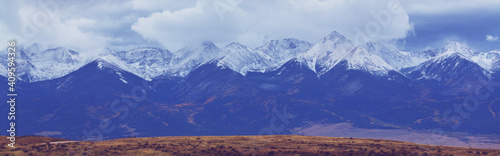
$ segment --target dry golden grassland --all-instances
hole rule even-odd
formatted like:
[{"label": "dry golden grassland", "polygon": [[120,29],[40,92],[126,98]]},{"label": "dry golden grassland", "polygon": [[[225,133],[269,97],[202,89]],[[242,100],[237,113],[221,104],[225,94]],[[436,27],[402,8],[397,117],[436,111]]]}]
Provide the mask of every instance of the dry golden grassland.
[{"label": "dry golden grassland", "polygon": [[500,153],[500,149],[481,149],[461,147],[438,146],[417,144],[405,142],[374,139],[341,138],[333,137],[321,137],[286,135],[277,135],[273,136],[210,136],[168,137],[129,138],[101,141],[83,141],[71,142],[61,139],[42,137],[29,136],[16,138],[16,148],[12,149],[7,146],[8,140],[4,139],[0,139],[0,155],[351,155],[355,156],[384,155],[413,155],[417,156],[434,155],[452,155],[456,156],[463,155],[493,155],[498,156]]}]

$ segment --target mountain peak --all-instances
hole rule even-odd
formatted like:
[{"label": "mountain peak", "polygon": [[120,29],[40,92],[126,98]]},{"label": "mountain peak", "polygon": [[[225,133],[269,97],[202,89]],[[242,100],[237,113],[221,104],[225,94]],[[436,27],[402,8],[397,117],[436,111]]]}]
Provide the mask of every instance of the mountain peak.
[{"label": "mountain peak", "polygon": [[295,38],[285,38],[280,41],[285,42],[292,43],[299,42],[305,42],[307,41],[302,41]]},{"label": "mountain peak", "polygon": [[478,52],[474,50],[469,47],[464,43],[454,42],[452,42],[448,44],[443,48],[443,54],[441,55],[450,55],[454,53],[460,53],[466,56],[471,56],[476,55],[480,52]]},{"label": "mountain peak", "polygon": [[283,38],[285,39],[277,40],[272,40],[262,46],[257,48],[258,49],[269,49],[267,50],[274,49],[292,49],[301,48],[303,49],[304,47],[308,48],[312,47],[312,44],[306,41],[299,40],[294,38]]},{"label": "mountain peak", "polygon": [[356,46],[355,44],[338,33],[338,32],[334,31],[327,36],[323,38],[320,42],[316,44],[306,52],[302,54],[298,57],[302,62],[306,63],[309,68],[314,71],[319,75],[324,73],[332,68],[352,51]]},{"label": "mountain peak", "polygon": [[308,67],[319,75],[317,76],[324,74],[341,62],[345,60],[348,64],[347,63],[349,69],[353,69],[366,71],[375,74],[387,74],[389,70],[394,70],[394,68],[378,56],[374,54],[369,52],[361,46],[355,44],[351,41],[340,34],[338,32],[334,31],[327,36],[320,42],[315,45],[309,50],[305,54],[298,56],[302,62],[306,63]]},{"label": "mountain peak", "polygon": [[[419,80],[420,79],[425,79],[430,80],[430,79],[457,85],[461,85],[469,83],[472,79],[476,79],[478,75],[486,76],[483,74],[487,74],[487,71],[462,53],[454,52],[456,53],[449,53],[448,55],[444,55],[438,56],[422,63],[416,66],[408,68],[403,70],[408,77]],[[469,80],[466,79],[464,80],[465,77],[469,78]]]},{"label": "mountain peak", "polygon": [[243,75],[245,75],[248,71],[261,72],[266,70],[271,67],[275,67],[276,61],[270,56],[261,51],[251,49],[247,47],[236,42],[232,42],[221,50],[221,55],[217,66],[222,66],[227,67]]},{"label": "mountain peak", "polygon": [[26,47],[26,50],[25,48],[26,53],[30,54],[29,55],[33,53],[37,53],[42,51],[45,50],[42,45],[38,43],[35,43],[30,46]]},{"label": "mountain peak", "polygon": [[219,49],[216,45],[211,42],[207,41],[199,43],[196,44],[192,44],[184,47],[176,52],[176,53],[180,52],[181,53],[202,52],[210,52],[217,51]]},{"label": "mountain peak", "polygon": [[448,48],[457,47],[467,47],[465,43],[461,43],[457,41],[453,41],[449,43],[444,47]]},{"label": "mountain peak", "polygon": [[340,39],[343,40],[349,40],[346,37],[336,31],[331,32],[329,35],[328,35],[323,38],[322,40],[323,42],[327,40],[333,41],[336,40]]},{"label": "mountain peak", "polygon": [[297,57],[299,55],[304,53],[308,50],[314,45],[311,43],[293,38],[284,38],[286,39],[276,40],[272,40],[267,43],[264,45],[255,49],[255,51],[261,52],[271,57],[277,62],[275,67],[273,68],[278,68],[278,67],[283,65],[290,60]]},{"label": "mountain peak", "polygon": [[132,51],[141,51],[150,50],[154,50],[161,51],[161,50],[160,48],[148,46],[142,45],[143,46],[139,46],[131,50]]},{"label": "mountain peak", "polygon": [[213,43],[209,41],[204,41],[203,43],[202,41],[202,45],[201,43],[202,47],[209,47],[216,48],[216,45]]},{"label": "mountain peak", "polygon": [[233,42],[227,45],[226,46],[225,48],[247,48],[247,47],[237,42]]},{"label": "mountain peak", "polygon": [[454,41],[452,42],[451,42],[444,46],[444,50],[445,49],[449,51],[453,51],[457,52],[459,51],[470,50],[470,48],[464,43],[462,43]]}]

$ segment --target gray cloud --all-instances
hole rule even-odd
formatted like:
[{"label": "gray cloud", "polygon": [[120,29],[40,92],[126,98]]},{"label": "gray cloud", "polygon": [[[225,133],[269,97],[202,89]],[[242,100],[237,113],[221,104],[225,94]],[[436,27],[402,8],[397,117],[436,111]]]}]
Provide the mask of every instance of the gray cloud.
[{"label": "gray cloud", "polygon": [[405,1],[403,5],[410,17],[410,21],[414,23],[415,35],[405,38],[407,50],[421,50],[427,47],[438,47],[453,41],[463,42],[472,47],[479,50],[487,51],[500,48],[495,42],[486,42],[485,35],[493,35],[500,34],[500,5],[500,1],[491,0],[477,1],[458,0],[456,1],[434,0],[423,0],[421,1]]},{"label": "gray cloud", "polygon": [[[86,49],[109,47],[124,50],[140,45],[151,45],[176,50],[183,46],[209,40],[221,46],[234,41],[253,47],[258,46],[272,39],[293,37],[311,42],[315,42],[325,35],[335,30],[356,41],[375,40],[389,41],[393,40],[406,41],[406,49],[421,49],[430,45],[439,45],[450,40],[464,41],[475,47],[493,48],[495,42],[486,42],[485,35],[497,36],[500,34],[498,18],[500,1],[488,0],[474,2],[461,0],[452,3],[444,0],[427,0],[419,1],[413,0],[401,1],[403,8],[397,9],[398,0],[373,0],[318,0],[296,1],[278,0],[274,1],[260,0],[187,0],[181,1],[167,0],[163,1],[157,0],[146,1],[140,0],[77,1],[57,0],[29,1],[24,0],[16,1],[0,0],[0,4],[8,4],[0,12],[4,16],[0,16],[0,32],[5,35],[0,36],[0,40],[5,41],[15,39],[26,45],[37,42],[48,45],[75,47]],[[1,49],[7,45],[0,45]]]},{"label": "gray cloud", "polygon": [[[261,0],[247,1],[229,0],[217,1],[199,0],[195,6],[176,11],[165,10],[160,12],[156,12],[147,17],[138,19],[137,23],[132,25],[132,29],[148,40],[156,41],[170,49],[177,49],[189,42],[201,42],[207,40],[211,40],[220,46],[235,41],[254,47],[260,45],[264,42],[273,39],[292,37],[314,42],[334,30],[338,31],[350,38],[355,38],[358,32],[371,32],[368,39],[379,40],[386,40],[404,38],[412,28],[407,14],[402,10],[395,13],[390,12],[391,7],[387,7],[394,1],[350,1],[346,0],[328,1],[317,0],[301,1],[267,1]],[[379,17],[384,22],[379,22]]]}]

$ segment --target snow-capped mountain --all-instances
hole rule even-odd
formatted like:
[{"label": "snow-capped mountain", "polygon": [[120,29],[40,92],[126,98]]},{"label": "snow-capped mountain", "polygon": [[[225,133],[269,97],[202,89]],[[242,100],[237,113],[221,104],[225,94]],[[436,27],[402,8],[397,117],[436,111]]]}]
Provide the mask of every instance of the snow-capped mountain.
[{"label": "snow-capped mountain", "polygon": [[417,66],[403,69],[401,71],[409,78],[422,83],[436,88],[437,91],[444,95],[457,95],[461,93],[465,93],[468,94],[482,86],[480,79],[491,77],[491,73],[474,62],[469,58],[463,54],[458,52],[453,53],[449,52],[448,53],[444,53],[437,57],[431,59]]},{"label": "snow-capped mountain", "polygon": [[163,50],[158,48],[144,46],[140,46],[129,51],[118,51],[120,52],[113,51],[112,53],[125,63],[130,69],[132,73],[136,74],[141,77],[147,80],[151,80],[151,79],[164,74],[170,69],[171,62],[174,54],[167,50]]},{"label": "snow-capped mountain", "polygon": [[496,71],[499,67],[500,69],[500,52],[496,51],[489,51],[491,52],[487,52],[476,54],[478,55],[471,56],[471,59],[482,67],[490,71]]},{"label": "snow-capped mountain", "polygon": [[39,81],[61,77],[77,69],[85,64],[84,59],[78,52],[68,49],[61,47],[52,49],[48,49],[38,53],[31,54],[31,58],[30,62],[34,65],[34,70],[30,71],[30,81]]},{"label": "snow-capped mountain", "polygon": [[416,66],[402,69],[401,70],[408,78],[420,81],[420,80],[427,81],[435,81],[451,88],[443,92],[447,92],[455,94],[461,91],[467,91],[473,89],[473,86],[477,86],[477,79],[485,77],[491,77],[492,69],[494,66],[493,64],[499,60],[498,54],[495,52],[479,52],[468,47],[464,44],[456,42],[453,42],[441,48],[426,51],[430,54],[437,55],[422,63]]},{"label": "snow-capped mountain", "polygon": [[[368,51],[377,55],[384,59],[387,62],[396,69],[401,70],[405,68],[416,67],[412,69],[423,68],[428,68],[431,62],[437,62],[442,61],[450,57],[454,56],[462,58],[473,63],[478,64],[482,68],[489,71],[493,71],[500,59],[500,53],[495,51],[487,52],[480,52],[473,49],[469,47],[462,43],[456,42],[452,42],[441,48],[437,48],[429,50],[424,51],[412,52],[406,52],[400,51],[393,46],[387,44],[376,42],[370,42],[364,45],[364,46]],[[434,73],[437,75],[427,74],[423,74],[421,78],[430,79],[437,78],[435,79],[440,79],[439,73]]]},{"label": "snow-capped mountain", "polygon": [[372,53],[380,57],[389,64],[396,69],[401,70],[399,69],[415,66],[426,61],[430,59],[436,55],[429,51],[421,52],[406,52],[398,50],[395,46],[386,43],[378,42],[369,42],[363,45],[363,47],[370,53]]},{"label": "snow-capped mountain", "polygon": [[[411,67],[415,67],[430,60],[457,53],[492,73],[500,70],[500,51],[480,52],[457,42],[453,42],[443,47],[424,51],[410,52],[401,51],[389,44],[378,42],[371,42],[361,45],[356,45],[339,33],[334,31],[314,45],[310,43],[291,38],[271,41],[262,46],[253,49],[237,43],[232,43],[220,49],[211,42],[204,42],[198,45],[187,46],[173,53],[168,50],[153,47],[141,46],[128,51],[117,51],[106,48],[88,53],[84,50],[74,50],[62,47],[46,49],[43,45],[36,43],[27,47],[19,46],[17,58],[17,74],[20,80],[28,82],[44,81],[61,77],[66,75],[97,59],[102,59],[117,65],[121,68],[146,80],[151,80],[160,76],[175,77],[184,77],[202,65],[216,61],[218,65],[232,70],[244,75],[248,72],[266,72],[278,69],[290,60],[295,59],[307,66],[319,76],[327,72],[343,61],[347,62],[345,68],[365,71],[375,75],[384,75],[393,70],[398,71]],[[6,67],[7,54],[2,54],[0,64]],[[3,71],[1,75],[7,75]],[[6,53],[5,49],[2,53]]]},{"label": "snow-capped mountain", "polygon": [[[498,51],[478,52],[461,44],[453,43],[445,47],[419,52],[403,52],[393,47],[381,43],[355,44],[337,32],[333,32],[313,46],[306,42],[290,39],[271,42],[254,49],[235,42],[220,48],[209,42],[186,47],[173,53],[158,48],[142,46],[126,51],[116,51],[108,48],[95,51],[73,50],[66,48],[44,48],[38,44],[25,48],[20,47],[17,62],[20,67],[20,78],[28,82],[41,81],[36,83],[19,83],[18,89],[23,96],[20,102],[25,103],[19,113],[28,115],[20,119],[23,123],[19,129],[21,135],[35,135],[42,131],[55,131],[60,132],[56,137],[74,140],[87,138],[81,131],[102,125],[102,117],[111,117],[109,121],[117,121],[131,113],[125,122],[118,123],[130,128],[117,128],[114,133],[102,133],[106,140],[127,137],[128,129],[135,129],[138,137],[169,135],[257,135],[269,122],[276,110],[286,107],[294,119],[287,127],[291,129],[312,123],[352,123],[363,128],[372,128],[376,127],[426,130],[438,128],[455,132],[452,128],[456,123],[443,119],[442,114],[436,112],[463,103],[464,98],[477,92],[476,88],[484,86],[479,78],[487,76],[492,72],[484,69],[496,70],[500,64]],[[485,115],[472,115],[461,123],[461,133],[496,134],[500,125],[495,115],[498,105],[494,105],[496,98],[486,98],[480,102],[492,107],[478,107],[477,112]],[[500,97],[500,92],[491,92],[491,97]],[[4,68],[6,59],[2,59],[0,68]],[[1,53],[0,58],[7,56]]]},{"label": "snow-capped mountain", "polygon": [[494,68],[494,63],[499,61],[500,59],[500,53],[494,51],[488,52],[480,52],[469,47],[465,44],[457,42],[451,42],[444,47],[440,49],[436,49],[435,51],[436,51],[441,55],[450,55],[455,53],[459,53],[460,54],[471,61],[477,64],[483,68],[487,70],[490,70]]},{"label": "snow-capped mountain", "polygon": [[[61,77],[66,75],[84,65],[87,63],[85,58],[81,56],[79,52],[69,49],[63,47],[59,47],[48,49],[44,49],[40,44],[34,44],[25,48],[21,46],[17,49],[16,64],[16,73],[19,79],[23,81],[31,82],[47,80]],[[3,51],[1,65],[6,66],[7,64],[6,56],[7,51]]]},{"label": "snow-capped mountain", "polygon": [[311,70],[315,71],[318,75],[322,75],[331,69],[336,65],[342,61],[347,61],[349,69],[353,69],[366,71],[375,74],[379,74],[384,75],[388,73],[387,72],[395,69],[377,55],[368,52],[367,50],[360,46],[355,44],[340,34],[338,32],[334,31],[324,38],[310,49],[306,53],[299,55],[299,59],[308,65]]},{"label": "snow-capped mountain", "polygon": [[171,69],[167,71],[167,75],[172,76],[185,76],[201,65],[214,61],[217,61],[219,66],[227,67],[243,75],[250,71],[262,72],[277,66],[275,59],[261,51],[254,50],[246,46],[234,42],[229,44],[223,48],[219,48],[210,42],[205,42],[200,45],[186,47],[174,53],[174,56],[172,62]]},{"label": "snow-capped mountain", "polygon": [[220,66],[227,67],[243,75],[250,71],[259,72],[264,72],[268,69],[277,66],[277,61],[270,56],[260,51],[251,49],[246,46],[240,44],[235,42],[233,42],[223,48],[220,52],[217,65]]},{"label": "snow-capped mountain", "polygon": [[443,53],[455,53],[457,52],[463,54],[465,56],[472,56],[479,55],[480,53],[480,52],[473,49],[462,43],[456,42],[452,42],[448,44],[442,49]]},{"label": "snow-capped mountain", "polygon": [[38,43],[35,43],[30,46],[26,47],[23,51],[28,57],[31,57],[38,53],[43,51],[47,49],[45,47]]},{"label": "snow-capped mountain", "polygon": [[496,51],[490,51],[487,55],[486,53],[486,58],[492,60],[491,62],[491,66],[490,71],[492,72],[496,72],[500,71],[500,51],[494,50]]},{"label": "snow-capped mountain", "polygon": [[171,70],[167,71],[167,75],[174,76],[182,76],[180,77],[186,76],[190,72],[201,65],[213,60],[219,56],[220,49],[211,42],[204,42],[200,45],[192,46],[187,46],[175,52],[173,58],[171,62],[172,63]]},{"label": "snow-capped mountain", "polygon": [[458,52],[446,52],[419,65],[414,67],[407,68],[402,70],[411,78],[419,80],[433,80],[450,83],[457,82],[469,82],[467,81],[461,81],[465,78],[469,78],[473,79],[480,75],[482,76],[487,75],[490,73],[463,54]]},{"label": "snow-capped mountain", "polygon": [[287,39],[277,40],[272,40],[264,45],[255,49],[256,51],[260,51],[270,56],[274,59],[276,60],[277,68],[281,66],[290,60],[296,57],[300,54],[305,52],[310,49],[313,45],[311,43],[292,38],[285,38]]}]

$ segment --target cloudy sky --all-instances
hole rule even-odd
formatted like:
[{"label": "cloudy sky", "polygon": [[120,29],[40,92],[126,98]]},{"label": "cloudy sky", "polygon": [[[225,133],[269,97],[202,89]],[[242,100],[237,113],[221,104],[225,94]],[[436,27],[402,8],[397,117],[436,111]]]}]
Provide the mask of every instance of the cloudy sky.
[{"label": "cloudy sky", "polygon": [[[239,42],[252,48],[274,39],[295,38],[315,43],[334,29],[357,43],[362,43],[369,40],[395,43],[405,50],[421,50],[433,47],[438,47],[452,41],[463,42],[474,48],[484,51],[500,49],[500,0],[458,0],[454,1],[442,0],[279,0],[272,1],[266,0],[112,0],[95,1],[87,0],[78,1],[60,0],[18,1],[0,0],[3,7],[0,11],[0,40],[5,41],[15,39],[22,44],[27,45],[37,42],[47,46],[61,46],[88,49],[107,47],[122,50],[127,50],[140,45],[147,45],[160,47],[174,51],[186,46],[206,41],[210,41],[221,47],[232,42]],[[0,46],[4,48],[7,44]]]}]

